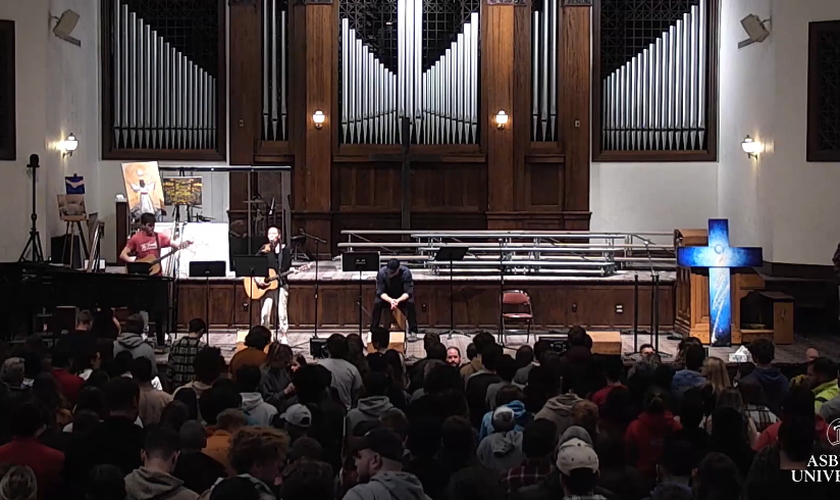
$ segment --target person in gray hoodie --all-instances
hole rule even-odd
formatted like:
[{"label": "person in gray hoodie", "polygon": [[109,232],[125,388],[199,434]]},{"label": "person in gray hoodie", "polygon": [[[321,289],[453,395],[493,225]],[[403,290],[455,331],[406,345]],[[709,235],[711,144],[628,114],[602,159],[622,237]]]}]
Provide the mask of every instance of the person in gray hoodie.
[{"label": "person in gray hoodie", "polygon": [[148,500],[164,498],[168,500],[196,500],[200,495],[184,487],[181,480],[172,475],[180,453],[179,434],[167,427],[158,427],[148,432],[141,455],[144,465],[128,474],[125,478],[125,483],[128,500]]},{"label": "person in gray hoodie", "polygon": [[388,390],[391,384],[390,380],[387,374],[379,372],[368,372],[363,378],[363,384],[366,397],[360,399],[357,407],[350,410],[347,415],[346,420],[346,435],[353,435],[354,430],[359,423],[372,421],[375,422],[386,412],[394,407],[387,396]]},{"label": "person in gray hoodie", "polygon": [[[548,419],[556,424],[558,436],[562,434],[565,430],[573,424],[574,420],[572,415],[572,411],[574,404],[582,400],[579,396],[572,391],[574,384],[574,377],[572,371],[563,373],[561,386],[559,395],[547,400],[544,406],[535,415],[534,419]],[[555,373],[561,373],[556,367],[548,366],[546,368]]]},{"label": "person in gray hoodie", "polygon": [[421,481],[412,474],[402,471],[404,450],[402,442],[398,435],[388,428],[377,428],[367,433],[361,440],[355,460],[356,469],[360,483],[348,491],[343,498],[347,500],[431,500],[424,492]]},{"label": "person in gray hoodie", "polygon": [[506,406],[500,406],[493,411],[492,422],[494,432],[480,441],[476,454],[481,465],[498,472],[505,471],[522,464],[526,457],[522,450],[522,441],[523,435],[522,431],[514,430],[516,424],[514,411]]},{"label": "person in gray hoodie", "polygon": [[246,416],[250,425],[267,426],[271,426],[273,417],[279,412],[276,407],[263,401],[262,395],[258,392],[261,376],[260,368],[253,365],[244,365],[237,370],[236,375],[236,382],[239,389],[242,400],[240,408]]},{"label": "person in gray hoodie", "polygon": [[139,314],[133,314],[128,317],[125,326],[120,334],[114,342],[113,353],[115,357],[119,352],[126,351],[130,352],[133,358],[144,357],[150,360],[152,364],[152,378],[157,377],[158,373],[157,364],[157,360],[152,346],[145,341],[142,336],[144,326],[143,317]]}]

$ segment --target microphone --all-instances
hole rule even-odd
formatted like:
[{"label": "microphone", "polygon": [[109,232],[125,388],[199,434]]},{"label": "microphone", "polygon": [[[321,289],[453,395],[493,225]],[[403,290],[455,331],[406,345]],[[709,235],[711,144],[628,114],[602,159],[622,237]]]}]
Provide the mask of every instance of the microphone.
[{"label": "microphone", "polygon": [[31,154],[29,158],[29,164],[26,166],[29,168],[39,168],[39,155],[37,154]]},{"label": "microphone", "polygon": [[270,216],[274,215],[276,204],[276,200],[273,196],[272,198],[269,207],[268,211],[268,215]]}]

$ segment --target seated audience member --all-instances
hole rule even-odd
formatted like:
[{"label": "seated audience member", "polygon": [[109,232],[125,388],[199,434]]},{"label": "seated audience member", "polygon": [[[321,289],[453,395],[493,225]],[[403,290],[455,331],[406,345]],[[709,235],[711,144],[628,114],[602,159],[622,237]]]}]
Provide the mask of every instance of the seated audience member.
[{"label": "seated audience member", "polygon": [[52,375],[61,394],[73,405],[76,404],[78,393],[84,382],[82,378],[69,372],[72,364],[71,354],[67,345],[64,349],[55,349],[52,356]]},{"label": "seated audience member", "polygon": [[656,476],[657,484],[650,494],[649,500],[692,500],[693,494],[691,487],[692,472],[697,466],[699,462],[697,453],[689,442],[676,440],[672,438],[666,438],[663,448],[662,458],[656,468]]},{"label": "seated audience member", "polygon": [[292,446],[299,439],[306,436],[312,424],[312,418],[311,411],[305,406],[299,403],[289,406],[278,418],[279,427],[285,431],[290,437]]},{"label": "seated audience member", "polygon": [[231,358],[230,365],[230,372],[234,379],[237,380],[237,372],[241,367],[249,365],[259,367],[264,364],[266,357],[265,348],[271,343],[271,332],[264,326],[258,325],[251,328],[244,341],[245,349],[238,352]]},{"label": "seated audience member", "polygon": [[441,449],[438,456],[441,464],[446,470],[449,476],[464,468],[479,465],[476,456],[476,442],[474,430],[468,420],[462,416],[452,416],[443,421],[441,428]]},{"label": "seated audience member", "polygon": [[92,349],[80,353],[79,357],[73,359],[73,366],[72,370],[83,380],[87,381],[93,372],[102,369],[103,365],[106,361],[113,362],[113,341],[106,339],[95,339]]},{"label": "seated audience member", "polygon": [[207,437],[204,427],[198,422],[193,419],[184,423],[179,433],[181,450],[174,470],[171,474],[182,481],[184,487],[195,492],[203,492],[209,489],[216,483],[218,479],[227,477],[227,472],[224,465],[202,452],[207,443]]},{"label": "seated audience member", "polygon": [[286,398],[294,393],[294,387],[291,383],[291,379],[292,371],[291,366],[294,358],[292,349],[287,345],[277,342],[270,344],[265,363],[262,368],[260,385],[258,389],[263,396],[265,400],[276,406],[281,406],[285,402]]},{"label": "seated audience member", "polygon": [[707,357],[704,361],[701,373],[706,379],[713,390],[716,397],[720,395],[724,390],[733,387],[729,377],[725,362],[721,359],[717,357]]},{"label": "seated audience member", "polygon": [[201,451],[211,458],[222,464],[231,475],[233,471],[231,466],[228,454],[231,446],[231,442],[234,434],[247,425],[247,419],[240,409],[227,409],[218,414],[216,428],[207,439],[206,445]]},{"label": "seated audience member", "polygon": [[65,458],[64,453],[44,445],[38,441],[38,436],[46,427],[44,420],[43,407],[37,400],[30,398],[24,394],[17,394],[12,398],[3,403],[9,405],[8,427],[12,437],[11,442],[0,447],[0,464],[29,467],[33,471],[37,481],[39,498],[51,498],[60,491]]},{"label": "seated audience member", "polygon": [[519,347],[516,352],[515,356],[516,366],[517,371],[522,368],[529,366],[534,360],[534,352],[533,347],[527,344]]},{"label": "seated audience member", "polygon": [[489,411],[495,409],[498,405],[496,400],[496,396],[500,389],[507,387],[521,387],[514,384],[513,379],[516,373],[517,367],[516,360],[509,355],[504,354],[498,362],[496,370],[496,374],[500,377],[501,381],[490,384],[487,388],[485,400],[486,407]]},{"label": "seated audience member", "polygon": [[[549,364],[544,360],[540,367],[545,369],[546,380],[544,382],[547,391],[560,394],[547,400],[544,406],[535,415],[535,419],[545,418],[554,422],[559,436],[570,426],[573,425],[572,409],[575,403],[582,400],[573,390],[575,385],[573,372],[567,372],[560,376],[559,367],[555,366],[556,362],[552,360]],[[556,386],[560,380],[560,387]]]},{"label": "seated audience member", "polygon": [[321,460],[323,453],[323,447],[314,439],[306,436],[302,436],[295,441],[290,448],[289,457],[289,463],[293,463],[302,460]]},{"label": "seated audience member", "polygon": [[362,385],[362,380],[358,368],[348,361],[349,349],[347,338],[339,334],[333,334],[328,339],[326,345],[330,357],[319,361],[319,365],[329,370],[332,375],[331,386],[335,388],[341,401],[348,410],[356,405]]},{"label": "seated audience member", "polygon": [[320,461],[310,460],[301,460],[290,466],[282,485],[282,498],[286,500],[335,500],[335,490],[333,486],[333,472],[329,464]]},{"label": "seated audience member", "polygon": [[409,370],[409,384],[408,391],[413,392],[422,387],[425,369],[426,364],[433,360],[446,361],[446,349],[440,341],[439,335],[435,333],[426,333],[423,339],[424,351],[426,355],[424,358],[419,360],[412,365]]},{"label": "seated audience member", "polygon": [[780,420],[767,406],[766,398],[762,387],[758,381],[754,379],[749,379],[739,383],[737,388],[741,395],[744,405],[744,412],[753,422],[758,433],[763,432],[766,428]]},{"label": "seated audience member", "polygon": [[355,366],[359,372],[361,377],[371,370],[370,369],[365,358],[365,348],[364,343],[360,335],[352,332],[345,337],[348,344],[348,353],[346,360]]},{"label": "seated audience member", "polygon": [[[532,360],[527,364],[518,369],[514,377],[513,382],[523,386],[527,384],[530,371],[536,366],[539,366],[542,357],[545,352],[549,351],[551,347],[549,342],[542,340],[538,340],[534,345],[532,352]],[[517,360],[520,354],[517,351]]]},{"label": "seated audience member", "polygon": [[519,466],[526,458],[522,450],[522,431],[514,431],[515,423],[514,411],[504,405],[493,410],[492,421],[494,432],[480,441],[476,454],[480,464],[489,469],[500,472]]},{"label": "seated audience member", "polygon": [[482,354],[485,348],[491,345],[495,345],[495,339],[492,334],[485,332],[479,332],[473,339],[473,343],[472,344],[475,350],[475,355],[470,358],[470,347],[467,348],[467,354],[470,362],[460,368],[460,373],[465,385],[469,377],[475,373],[479,372],[483,368]]},{"label": "seated audience member", "polygon": [[693,488],[696,500],[739,500],[741,496],[741,479],[736,466],[730,458],[720,453],[712,452],[702,459],[696,470]]},{"label": "seated audience member", "polygon": [[[260,500],[276,499],[272,489],[281,477],[284,468],[289,447],[289,439],[286,434],[278,430],[266,427],[244,427],[234,435],[229,454],[231,464],[237,476],[217,483],[213,488],[210,498],[224,500],[232,498],[243,499],[256,492]],[[240,486],[236,491],[240,494],[235,497],[218,495],[216,490],[229,488],[234,484]],[[243,479],[249,481],[244,484]]]},{"label": "seated audience member", "polygon": [[775,355],[775,346],[772,340],[761,338],[751,342],[748,347],[756,368],[748,375],[742,377],[739,381],[756,380],[761,385],[767,399],[767,406],[777,415],[781,416],[781,407],[790,389],[788,378],[776,367],[771,364]]},{"label": "seated audience member", "polygon": [[814,422],[815,433],[819,439],[826,440],[826,430],[828,426],[825,420],[819,415],[814,415],[814,395],[812,391],[803,385],[798,385],[791,389],[782,407],[781,421],[770,425],[759,435],[753,446],[754,451],[758,451],[766,447],[777,443],[780,426],[786,419],[800,417],[810,418]]},{"label": "seated audience member", "polygon": [[161,498],[176,500],[194,500],[198,498],[198,494],[184,487],[183,482],[172,474],[176,466],[180,453],[180,443],[178,434],[168,427],[160,427],[150,430],[146,437],[142,453],[143,466],[129,473],[125,479],[126,491],[129,498],[140,500],[151,500]]},{"label": "seated audience member", "polygon": [[696,344],[691,344],[686,347],[685,354],[685,365],[684,369],[677,371],[674,376],[671,383],[671,395],[674,402],[678,405],[685,391],[693,387],[697,387],[702,386],[708,383],[707,379],[700,373],[706,356],[704,347]]},{"label": "seated audience member", "polygon": [[121,332],[121,326],[120,322],[116,317],[113,308],[99,308],[94,312],[93,319],[93,324],[90,330],[97,339],[104,339],[115,340]]},{"label": "seated audience member", "polygon": [[[532,420],[532,415],[526,411],[525,407],[522,401],[524,397],[522,390],[515,386],[509,386],[501,389],[498,393],[496,398],[499,404],[496,408],[505,407],[510,409],[514,412],[515,420],[515,425],[514,430],[522,432],[526,424]],[[489,435],[495,432],[492,422],[492,417],[495,409],[484,414],[479,431],[479,442]]]},{"label": "seated audience member", "polygon": [[199,418],[199,410],[198,397],[193,389],[184,388],[173,395],[173,401],[178,401],[184,404],[188,410],[188,419],[195,420]]},{"label": "seated audience member", "polygon": [[708,449],[710,436],[706,430],[701,425],[704,419],[705,403],[701,388],[693,388],[688,390],[684,393],[680,411],[679,420],[682,428],[672,434],[672,439],[678,441],[684,441],[689,442],[700,456],[704,456]]},{"label": "seated audience member", "polygon": [[488,469],[482,466],[473,466],[460,470],[451,477],[448,492],[449,498],[464,500],[503,500],[505,497],[504,492],[498,481],[487,480],[494,475],[494,471]]},{"label": "seated audience member", "polygon": [[407,414],[412,418],[428,417],[437,419],[441,422],[450,416],[458,415],[468,417],[467,403],[464,395],[463,382],[457,369],[447,365],[428,364],[431,368],[424,382],[423,395],[412,401],[407,408]]},{"label": "seated audience member", "polygon": [[[716,395],[716,400],[713,407],[716,411],[722,408],[730,408],[736,410],[741,417],[745,435],[750,445],[754,443],[758,435],[755,424],[746,412],[739,390],[731,387],[725,389]],[[713,416],[709,414],[704,423],[704,427],[709,434],[713,434]]]},{"label": "seated audience member", "polygon": [[424,380],[422,385],[418,388],[411,394],[409,402],[415,401],[426,395],[427,393],[423,385],[425,385],[425,381],[429,374],[435,367],[440,366],[449,366],[445,362],[435,359],[434,359],[424,364],[423,371],[423,376]]},{"label": "seated audience member", "polygon": [[372,430],[365,435],[358,446],[355,458],[355,467],[360,484],[356,485],[345,494],[344,500],[367,500],[383,498],[393,498],[421,500],[430,498],[423,492],[423,487],[419,479],[412,474],[403,471],[403,459],[404,451],[402,441],[394,432],[388,429],[379,428]]},{"label": "seated audience member", "polygon": [[[478,351],[474,343],[470,342],[467,346],[465,352],[466,360],[468,364],[478,356]],[[463,368],[463,362],[462,365]]]},{"label": "seated audience member", "polygon": [[114,342],[114,355],[116,357],[121,352],[125,351],[130,352],[133,358],[144,357],[151,362],[153,378],[158,376],[156,358],[153,347],[143,339],[144,320],[140,314],[132,314],[128,318],[124,329]]},{"label": "seated audience member", "polygon": [[619,386],[609,392],[604,403],[598,410],[598,432],[599,438],[605,438],[623,440],[627,428],[638,414],[631,396],[630,390],[627,387]]},{"label": "seated audience member", "polygon": [[449,483],[449,473],[437,458],[441,440],[441,430],[440,422],[432,418],[422,417],[411,420],[408,432],[407,447],[410,452],[411,457],[405,467],[405,471],[415,475],[420,481],[426,494],[433,500],[446,500],[446,488]]},{"label": "seated audience member", "polygon": [[31,468],[26,466],[13,466],[0,478],[0,497],[4,500],[35,500],[38,498],[43,498],[43,494],[39,488],[38,481],[35,474]]},{"label": "seated audience member", "polygon": [[[625,443],[628,463],[638,468],[649,479],[654,479],[656,465],[661,461],[663,440],[681,428],[680,423],[676,421],[667,406],[665,393],[662,389],[652,386],[646,394],[643,411],[639,417],[628,427],[625,437]],[[691,355],[689,347],[689,359]]]},{"label": "seated audience member", "polygon": [[318,365],[310,364],[300,368],[292,375],[299,403],[304,405],[310,410],[312,417],[312,423],[307,434],[317,440],[324,447],[324,460],[338,471],[341,465],[341,453],[346,413],[343,404],[335,402],[330,395],[328,379],[323,375],[330,375],[329,371]]},{"label": "seated audience member", "polygon": [[68,353],[70,358],[74,360],[74,369],[75,363],[96,350],[96,336],[91,330],[93,323],[93,316],[89,310],[83,310],[78,313],[74,330],[60,337],[57,341],[55,345],[54,351],[64,351]]},{"label": "seated audience member", "polygon": [[556,464],[560,475],[560,484],[565,498],[593,499],[598,498],[595,494],[599,469],[599,459],[591,445],[576,438],[559,445]]},{"label": "seated audience member", "polygon": [[365,397],[359,399],[357,407],[350,410],[347,414],[347,434],[352,436],[354,430],[359,423],[367,421],[377,422],[383,414],[394,407],[386,395],[391,382],[385,373],[369,372],[363,378]]},{"label": "seated audience member", "polygon": [[525,428],[522,434],[522,449],[525,459],[520,465],[511,468],[502,474],[501,484],[507,495],[510,495],[521,488],[537,484],[548,476],[552,469],[552,457],[557,440],[556,426],[550,420],[540,419],[529,423]]},{"label": "seated audience member", "polygon": [[446,355],[446,363],[451,366],[456,368],[460,368],[462,361],[461,352],[459,348],[455,346],[451,346],[447,348]]},{"label": "seated audience member", "polygon": [[624,369],[624,364],[620,356],[611,356],[603,359],[602,367],[607,384],[606,386],[593,393],[589,399],[599,407],[603,406],[606,401],[608,395],[615,387],[624,387],[621,383],[621,379]]},{"label": "seated audience member", "polygon": [[586,430],[594,442],[598,437],[598,426],[599,414],[598,407],[592,402],[588,400],[582,400],[575,403],[572,408],[572,422],[573,426],[577,426]]},{"label": "seated audience member", "polygon": [[196,396],[200,401],[203,395],[204,391],[208,390],[218,380],[219,380],[227,369],[225,361],[220,349],[215,347],[205,347],[197,353],[194,359],[193,364],[195,376],[193,380],[179,387],[174,391],[173,396],[177,395],[180,390],[191,389],[195,392]]},{"label": "seated audience member", "polygon": [[139,415],[145,427],[158,423],[165,406],[171,402],[173,398],[170,394],[153,388],[151,382],[151,365],[146,358],[137,358],[132,361],[131,369],[132,377],[137,383],[140,389],[139,410]]},{"label": "seated audience member", "polygon": [[503,355],[503,348],[495,342],[484,347],[481,352],[482,368],[478,371],[468,377],[466,384],[466,397],[470,412],[472,425],[476,428],[480,427],[481,419],[485,412],[489,410],[486,403],[486,396],[488,387],[494,383],[502,381],[496,372],[499,363]]},{"label": "seated audience member", "polygon": [[106,464],[94,466],[87,478],[87,485],[84,494],[85,500],[101,500],[126,499],[125,476],[120,469],[112,465]]},{"label": "seated audience member", "polygon": [[837,397],[840,396],[840,388],[837,381],[837,365],[827,357],[819,357],[808,363],[808,380],[815,397],[815,410],[818,414],[824,403]]},{"label": "seated audience member", "polygon": [[247,364],[240,367],[236,373],[236,380],[242,399],[242,403],[240,408],[252,425],[269,426],[272,420],[277,413],[276,407],[264,402],[262,396],[257,390],[259,386],[261,375],[259,367]]},{"label": "seated audience member", "polygon": [[25,377],[25,368],[24,359],[20,357],[10,357],[4,361],[0,370],[0,383],[4,384],[12,392],[19,392],[27,389],[22,385]]},{"label": "seated audience member", "polygon": [[194,362],[198,353],[208,345],[201,340],[207,330],[206,324],[203,319],[195,318],[189,321],[188,327],[189,333],[172,344],[169,354],[168,361],[168,372],[169,387],[175,389],[195,380],[195,375]]},{"label": "seated audience member", "polygon": [[109,376],[112,378],[123,377],[131,378],[130,368],[132,360],[134,359],[131,352],[127,351],[122,351],[115,355],[109,368],[110,368]]},{"label": "seated audience member", "polygon": [[371,327],[371,334],[370,339],[375,352],[383,354],[388,350],[390,343],[390,331],[386,328],[378,326]]},{"label": "seated audience member", "polygon": [[733,408],[724,407],[715,409],[710,444],[710,451],[722,453],[732,459],[736,465],[742,477],[746,476],[755,454],[751,448],[751,444],[747,435],[743,415]]},{"label": "seated audience member", "polygon": [[181,427],[190,419],[190,412],[186,404],[178,400],[174,400],[166,405],[161,415],[161,419],[159,425],[168,427],[176,432],[180,432]]},{"label": "seated audience member", "polygon": [[642,358],[649,360],[656,354],[656,350],[652,344],[642,344],[639,349],[639,352]]},{"label": "seated audience member", "polygon": [[638,500],[649,494],[649,481],[643,476],[639,470],[626,464],[623,439],[599,436],[595,446],[596,453],[599,457],[599,473],[597,485],[600,489],[615,493],[614,500]]}]

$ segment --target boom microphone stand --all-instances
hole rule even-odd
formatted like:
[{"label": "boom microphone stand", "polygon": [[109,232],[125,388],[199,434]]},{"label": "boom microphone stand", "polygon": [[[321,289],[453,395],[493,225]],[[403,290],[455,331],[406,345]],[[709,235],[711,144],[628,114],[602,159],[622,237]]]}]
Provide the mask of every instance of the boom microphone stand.
[{"label": "boom microphone stand", "polygon": [[[318,338],[318,321],[319,299],[319,245],[322,243],[326,244],[326,241],[318,237],[306,233],[304,229],[301,227],[299,231],[301,235],[306,237],[315,241],[315,277],[314,300],[315,305],[314,309],[315,313],[314,328],[314,338]],[[361,277],[360,282],[361,284]]]},{"label": "boom microphone stand", "polygon": [[[29,234],[29,238],[19,258],[20,262],[26,261],[35,262],[44,262],[44,257],[37,225],[36,189],[37,183],[37,169],[40,167],[39,162],[39,156],[36,154],[32,154],[26,168],[31,170],[32,182],[32,198],[31,225]],[[27,253],[31,251],[31,258],[27,260]]]}]

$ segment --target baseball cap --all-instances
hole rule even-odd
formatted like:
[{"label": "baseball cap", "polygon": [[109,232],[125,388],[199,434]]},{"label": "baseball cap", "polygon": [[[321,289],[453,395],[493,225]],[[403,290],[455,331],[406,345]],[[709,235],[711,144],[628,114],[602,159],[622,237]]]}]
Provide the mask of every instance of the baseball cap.
[{"label": "baseball cap", "polygon": [[400,261],[397,259],[390,259],[387,264],[387,268],[391,271],[393,272],[398,270],[400,266]]},{"label": "baseball cap", "polygon": [[280,415],[280,418],[293,425],[299,427],[308,428],[310,427],[312,418],[310,410],[305,406],[301,404],[293,404],[287,408],[285,412]]},{"label": "baseball cap", "polygon": [[403,460],[404,448],[400,437],[394,432],[387,428],[377,428],[368,432],[361,440],[357,449],[360,450],[369,449],[384,458],[400,462]]},{"label": "baseball cap", "polygon": [[597,455],[592,446],[576,437],[560,445],[556,462],[557,467],[562,474],[569,475],[572,470],[585,468],[597,473],[599,469],[599,460]]},{"label": "baseball cap", "polygon": [[500,406],[493,411],[491,419],[493,428],[495,432],[505,432],[514,429],[515,425],[515,413],[509,406]]}]

